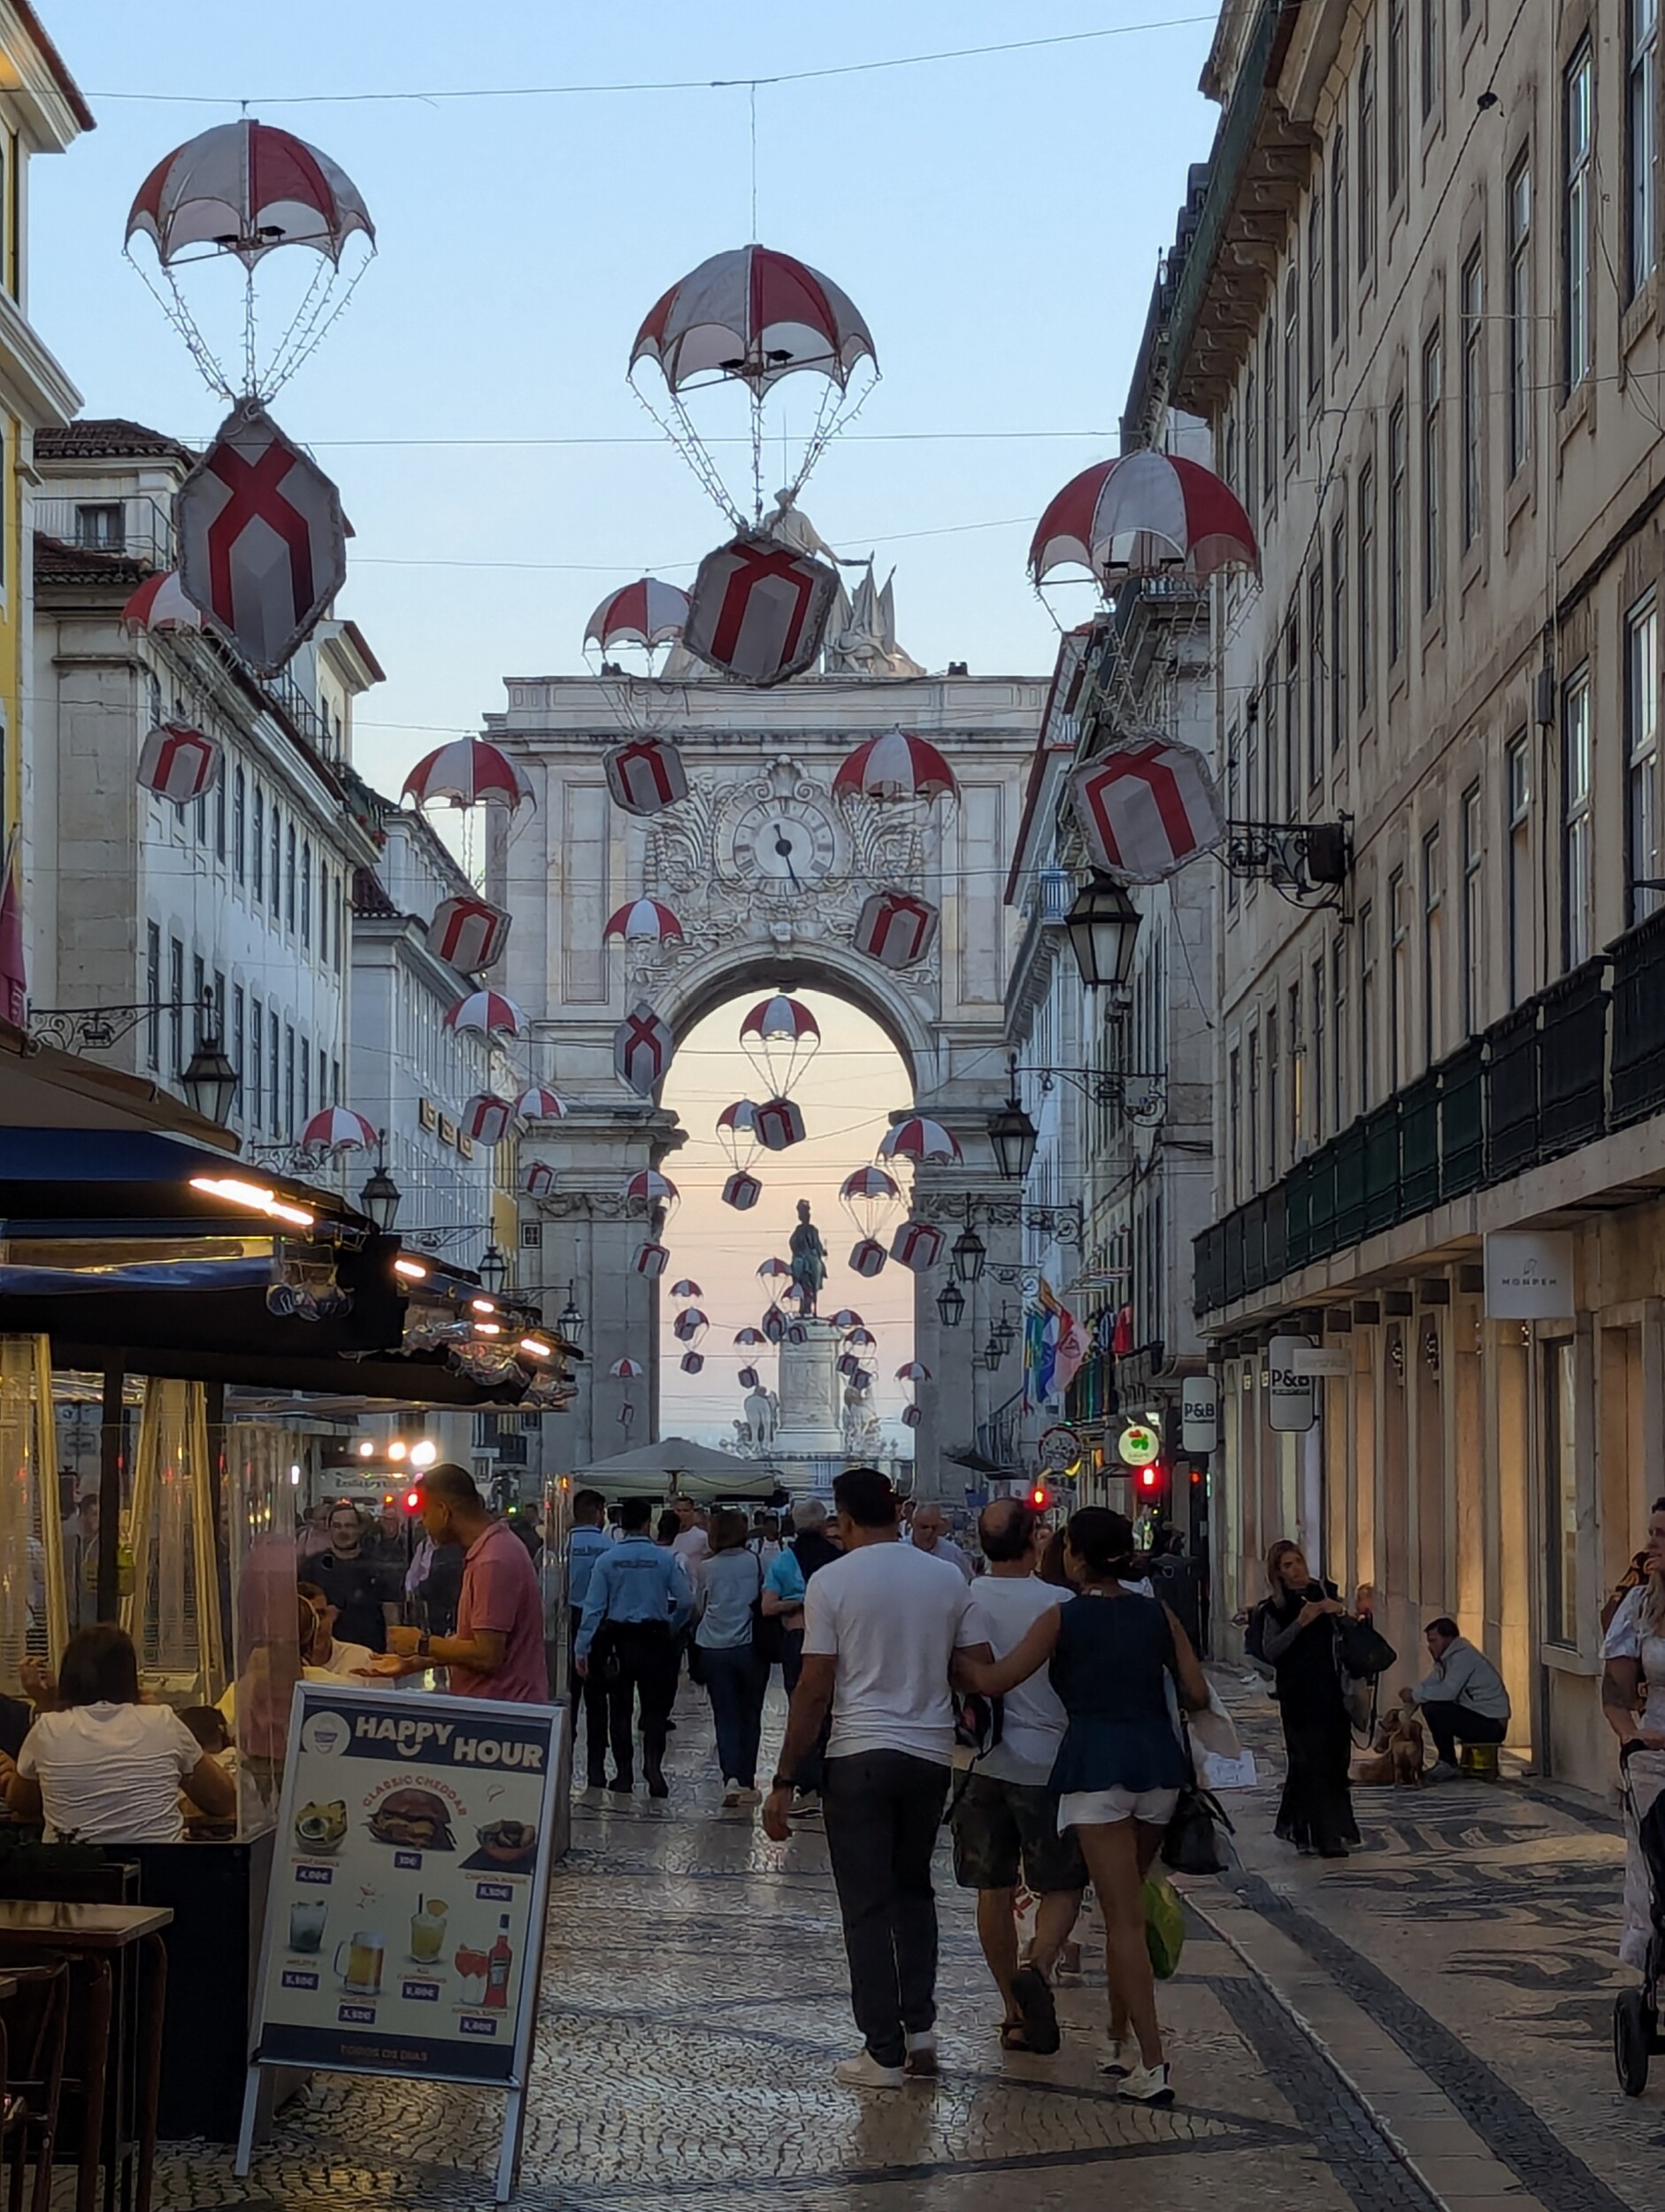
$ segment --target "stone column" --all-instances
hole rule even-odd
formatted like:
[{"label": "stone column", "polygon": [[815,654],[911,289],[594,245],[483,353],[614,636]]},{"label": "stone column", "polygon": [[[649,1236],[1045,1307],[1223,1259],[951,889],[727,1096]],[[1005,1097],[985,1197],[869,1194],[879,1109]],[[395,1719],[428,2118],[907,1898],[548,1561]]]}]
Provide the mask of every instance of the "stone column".
[{"label": "stone column", "polygon": [[779,1418],[773,1448],[784,1455],[839,1455],[842,1446],[842,1383],[837,1371],[842,1337],[828,1320],[811,1317],[802,1322],[807,1340],[800,1345],[785,1339],[779,1348]]}]

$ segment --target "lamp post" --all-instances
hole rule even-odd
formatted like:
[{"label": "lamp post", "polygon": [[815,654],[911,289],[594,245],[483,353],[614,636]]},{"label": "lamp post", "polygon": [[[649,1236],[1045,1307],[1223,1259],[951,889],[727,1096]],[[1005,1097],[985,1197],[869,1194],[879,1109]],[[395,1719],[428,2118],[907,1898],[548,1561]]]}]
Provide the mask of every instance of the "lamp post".
[{"label": "lamp post", "polygon": [[950,1248],[950,1257],[954,1278],[960,1285],[973,1286],[982,1278],[987,1258],[986,1247],[968,1218],[966,1224]]},{"label": "lamp post", "polygon": [[239,1075],[224,1051],[217,1029],[209,1031],[193,1054],[180,1079],[188,1101],[199,1114],[216,1124],[226,1124],[232,1110],[239,1085]]},{"label": "lamp post", "polygon": [[586,1325],[586,1317],[576,1303],[573,1284],[569,1284],[569,1294],[565,1306],[558,1317],[557,1325],[563,1337],[569,1342],[577,1345],[580,1343]]},{"label": "lamp post", "polygon": [[1014,1069],[1010,1095],[1005,1106],[991,1118],[987,1132],[1001,1179],[1020,1184],[1026,1179],[1033,1162],[1038,1142],[1038,1130],[1017,1095],[1017,1079]]},{"label": "lamp post", "polygon": [[376,1167],[359,1192],[362,1209],[380,1233],[387,1233],[392,1230],[401,1205],[403,1194],[386,1166],[385,1139]]},{"label": "lamp post", "polygon": [[487,1291],[495,1294],[502,1291],[509,1275],[509,1263],[495,1240],[488,1242],[480,1260],[478,1271],[482,1283]]},{"label": "lamp post", "polygon": [[1129,982],[1140,916],[1124,887],[1096,871],[1086,887],[1078,892],[1066,918],[1066,929],[1084,984],[1090,989],[1109,987],[1124,987]]},{"label": "lamp post", "polygon": [[952,1329],[960,1326],[966,1303],[963,1293],[951,1279],[938,1294],[936,1303],[940,1321],[945,1327]]}]

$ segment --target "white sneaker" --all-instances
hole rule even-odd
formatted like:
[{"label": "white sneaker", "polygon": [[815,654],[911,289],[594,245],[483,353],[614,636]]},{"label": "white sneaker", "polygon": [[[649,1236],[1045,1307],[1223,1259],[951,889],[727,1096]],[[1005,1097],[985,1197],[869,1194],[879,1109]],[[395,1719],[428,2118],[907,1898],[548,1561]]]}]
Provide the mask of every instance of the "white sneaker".
[{"label": "white sneaker", "polygon": [[738,1801],[741,1806],[754,1807],[762,1802],[763,1793],[756,1786],[742,1786],[738,1792]]},{"label": "white sneaker", "polygon": [[1150,2068],[1136,2063],[1120,2082],[1117,2094],[1123,2099],[1153,2106],[1166,2106],[1173,2104],[1175,2093],[1171,2085],[1170,2066],[1165,2062]]},{"label": "white sneaker", "polygon": [[864,2050],[839,2062],[834,2070],[834,2080],[841,2085],[860,2090],[899,2089],[905,2086],[907,2079],[906,2068],[884,2066],[868,2050]]},{"label": "white sneaker", "polygon": [[738,1808],[742,1801],[740,1784],[733,1780],[725,1780],[722,1809],[730,1809]]},{"label": "white sneaker", "polygon": [[938,2038],[934,2031],[906,2035],[905,2074],[913,2078],[936,2078],[940,2070]]},{"label": "white sneaker", "polygon": [[1126,2077],[1139,2063],[1136,2044],[1130,2039],[1123,2039],[1107,2036],[1104,2044],[1105,2055],[1098,2063],[1097,2071],[1112,2078]]}]

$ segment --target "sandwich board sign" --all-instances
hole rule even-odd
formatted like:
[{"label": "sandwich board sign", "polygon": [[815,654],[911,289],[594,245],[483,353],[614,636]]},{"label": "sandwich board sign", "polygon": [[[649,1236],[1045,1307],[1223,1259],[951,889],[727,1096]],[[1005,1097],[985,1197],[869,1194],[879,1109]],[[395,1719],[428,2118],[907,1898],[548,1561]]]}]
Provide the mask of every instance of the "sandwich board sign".
[{"label": "sandwich board sign", "polygon": [[1274,1432],[1301,1433],[1310,1430],[1316,1422],[1316,1394],[1311,1376],[1300,1369],[1297,1356],[1311,1348],[1306,1336],[1275,1336],[1270,1346],[1267,1409],[1268,1425]]},{"label": "sandwich board sign", "polygon": [[303,1681],[295,1691],[256,1996],[236,2175],[246,2176],[251,2162],[260,2068],[272,2066],[451,2081],[507,2093],[495,2200],[509,2200],[518,2163],[541,1968],[564,1709]]}]

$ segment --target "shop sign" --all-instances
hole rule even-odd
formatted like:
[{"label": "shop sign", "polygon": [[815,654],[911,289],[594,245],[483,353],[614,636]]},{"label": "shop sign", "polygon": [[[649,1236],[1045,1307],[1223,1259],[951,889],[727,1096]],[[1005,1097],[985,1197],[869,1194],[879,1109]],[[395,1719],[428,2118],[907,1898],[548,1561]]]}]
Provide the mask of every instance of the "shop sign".
[{"label": "shop sign", "polygon": [[1155,1422],[1132,1421],[1124,1427],[1117,1440],[1118,1455],[1123,1464],[1132,1467],[1140,1467],[1151,1464],[1159,1457],[1162,1447],[1161,1429]]},{"label": "shop sign", "polygon": [[1567,1319],[1575,1317],[1574,1277],[1574,1239],[1571,1232],[1493,1232],[1485,1237],[1485,1311],[1487,1318],[1527,1321]]},{"label": "shop sign", "polygon": [[1295,1373],[1310,1378],[1344,1378],[1353,1371],[1353,1356],[1349,1348],[1343,1346],[1318,1346],[1301,1341],[1293,1356],[1293,1366]]},{"label": "shop sign", "polygon": [[260,2065],[464,2082],[509,2091],[498,2198],[510,2174],[527,2075],[539,1982],[564,1710],[441,1695],[399,1695],[386,1688],[302,1683],[295,1687],[259,1970],[237,2174],[249,2171]]},{"label": "shop sign", "polygon": [[1187,1454],[1208,1454],[1216,1449],[1218,1441],[1218,1387],[1214,1376],[1186,1377],[1182,1384],[1182,1414],[1181,1448]]},{"label": "shop sign", "polygon": [[1037,1446],[1038,1463],[1043,1471],[1055,1474],[1065,1474],[1076,1469],[1084,1455],[1081,1438],[1074,1429],[1065,1425],[1054,1425],[1042,1432]]},{"label": "shop sign", "polygon": [[1316,1395],[1311,1377],[1296,1365],[1297,1356],[1311,1349],[1307,1337],[1294,1335],[1274,1337],[1270,1347],[1267,1386],[1268,1424],[1274,1432],[1301,1433],[1312,1429],[1316,1420]]}]

